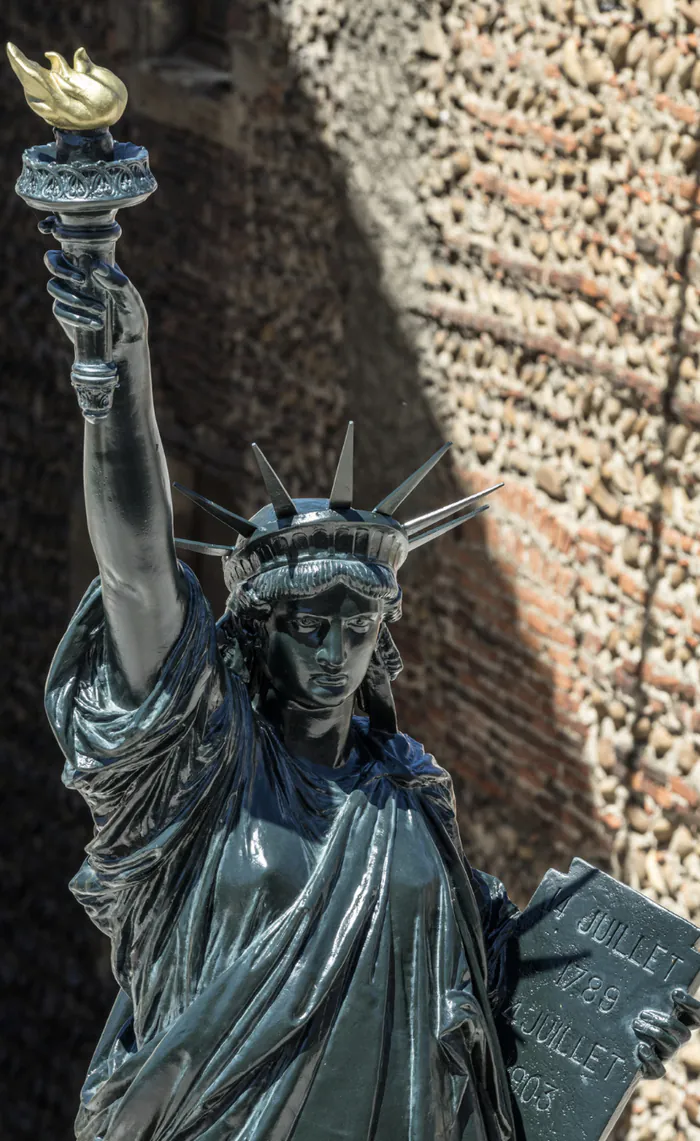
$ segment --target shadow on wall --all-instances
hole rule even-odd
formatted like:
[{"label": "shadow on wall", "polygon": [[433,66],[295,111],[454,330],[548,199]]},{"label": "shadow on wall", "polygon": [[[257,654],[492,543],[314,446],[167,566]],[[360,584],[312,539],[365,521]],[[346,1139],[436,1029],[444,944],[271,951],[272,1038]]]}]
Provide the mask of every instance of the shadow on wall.
[{"label": "shadow on wall", "polygon": [[[232,509],[252,512],[263,503],[260,480],[248,447],[253,438],[260,443],[295,495],[327,494],[347,418],[357,421],[356,502],[371,506],[442,443],[442,435],[421,385],[417,357],[381,284],[381,268],[348,195],[346,174],[326,151],[311,107],[296,83],[286,55],[283,29],[260,14],[243,28],[248,58],[266,78],[247,105],[247,126],[233,151],[137,119],[129,128],[151,151],[162,189],[129,228],[129,247],[150,252],[137,269],[152,316],[152,347],[159,390],[159,413],[170,452],[181,466],[182,481]],[[404,729],[424,742],[452,772],[458,785],[467,850],[476,862],[488,860],[523,900],[551,863],[567,866],[572,851],[605,863],[588,781],[581,759],[582,734],[555,703],[552,670],[518,631],[518,606],[511,577],[491,552],[482,520],[414,555],[403,576],[407,614],[396,634],[408,667],[396,690]],[[404,507],[404,517],[460,497],[474,488],[445,462]],[[177,524],[190,538],[225,540],[225,532],[206,516],[181,504]],[[218,561],[199,560],[196,569],[218,613],[226,601]]]},{"label": "shadow on wall", "polygon": [[[118,135],[147,145],[161,188],[151,201],[122,218],[121,264],[142,291],[150,313],[156,401],[166,446],[182,481],[237,511],[253,512],[263,501],[249,443],[256,438],[296,496],[327,491],[348,417],[357,423],[357,502],[372,505],[440,445],[441,431],[421,390],[416,357],[381,286],[381,267],[350,206],[343,177],[321,143],[312,108],[298,87],[286,56],[284,31],[266,13],[235,6],[237,35],[245,40],[260,82],[254,95],[208,96],[153,80],[148,99],[133,99]],[[3,655],[8,662],[32,646],[32,668],[16,688],[6,856],[19,952],[8,960],[8,1025],[2,1071],[12,1084],[2,1100],[10,1108],[6,1139],[68,1136],[82,1079],[115,990],[107,969],[106,946],[66,892],[90,828],[82,808],[59,787],[60,756],[42,721],[42,680],[68,617],[67,535],[78,479],[79,420],[68,389],[68,361],[56,330],[38,360],[17,358],[9,335],[4,353],[19,425],[10,479],[22,481],[37,554],[31,573],[32,606],[18,566],[8,582],[5,606],[23,617]],[[396,688],[403,728],[427,746],[456,777],[468,854],[525,893],[547,865],[593,851],[583,820],[595,816],[582,762],[575,794],[570,776],[580,761],[569,738],[541,750],[541,726],[557,722],[551,672],[519,638],[513,585],[490,553],[485,531],[477,519],[463,535],[450,536],[415,556],[404,577],[406,616],[396,635],[408,668]],[[40,268],[41,246],[21,204],[7,208],[22,232],[5,286],[21,326],[20,291],[28,291],[25,261],[31,259],[31,334],[40,340],[51,320]],[[537,799],[514,782],[518,739],[541,792],[576,798],[579,836],[564,815],[534,816]],[[470,490],[447,468],[431,477],[404,517],[460,497]],[[238,99],[245,105],[236,145],[221,147],[209,127]],[[217,524],[178,505],[177,529],[189,538],[224,538]],[[28,112],[6,142],[5,171],[17,169],[20,145],[43,136]],[[224,591],[217,561],[193,563],[217,612],[223,607]],[[92,575],[79,528],[74,526],[74,584],[84,588]],[[45,557],[46,533],[39,508],[50,466],[53,562]],[[57,374],[41,388],[41,409],[29,413],[34,368]],[[485,860],[478,841],[502,824],[498,859]],[[109,55],[97,30],[90,40],[95,57],[118,70],[125,60]],[[21,45],[37,55],[46,29],[37,28]],[[51,36],[52,47],[68,52],[74,45],[67,37]],[[178,126],[165,123],[168,97]],[[39,439],[30,429],[39,419],[45,427]],[[181,123],[191,105],[192,130]],[[19,100],[8,83],[5,98]]]}]

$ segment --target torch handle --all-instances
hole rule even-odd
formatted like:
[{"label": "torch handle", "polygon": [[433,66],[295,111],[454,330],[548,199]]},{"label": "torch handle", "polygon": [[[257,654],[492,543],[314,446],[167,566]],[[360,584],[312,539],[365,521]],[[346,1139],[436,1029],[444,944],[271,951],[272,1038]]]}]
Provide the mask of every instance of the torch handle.
[{"label": "torch handle", "polygon": [[[64,251],[86,275],[86,283],[81,290],[87,295],[103,302],[106,308],[104,328],[96,330],[77,328],[75,338],[75,363],[87,364],[102,363],[112,361],[112,328],[109,296],[90,275],[91,255],[75,253],[70,242],[61,243]],[[102,260],[114,263],[114,248],[109,258],[103,256]]]},{"label": "torch handle", "polygon": [[112,301],[108,294],[95,280],[89,271],[94,257],[114,265],[116,242],[122,231],[112,214],[108,217],[77,216],[73,212],[69,218],[59,216],[52,233],[58,239],[64,252],[86,275],[86,284],[82,291],[106,304],[104,327],[98,330],[77,329],[74,343],[75,357],[71,373],[71,382],[76,391],[80,407],[86,419],[94,423],[106,417],[112,406],[114,389],[118,386],[117,367],[113,360],[112,331]]}]

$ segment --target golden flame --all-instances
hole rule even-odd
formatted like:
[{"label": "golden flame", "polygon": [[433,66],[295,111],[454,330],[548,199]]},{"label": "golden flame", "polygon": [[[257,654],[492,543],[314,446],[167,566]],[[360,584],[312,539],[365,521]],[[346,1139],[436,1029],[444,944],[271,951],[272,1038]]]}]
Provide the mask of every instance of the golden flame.
[{"label": "golden flame", "polygon": [[93,64],[83,47],[76,50],[72,69],[58,52],[45,52],[51,64],[50,70],[28,59],[15,45],[7,43],[7,52],[12,68],[22,84],[28,104],[36,113],[52,126],[69,130],[84,131],[113,125],[123,114],[128,98],[126,86],[118,77],[108,70]]}]

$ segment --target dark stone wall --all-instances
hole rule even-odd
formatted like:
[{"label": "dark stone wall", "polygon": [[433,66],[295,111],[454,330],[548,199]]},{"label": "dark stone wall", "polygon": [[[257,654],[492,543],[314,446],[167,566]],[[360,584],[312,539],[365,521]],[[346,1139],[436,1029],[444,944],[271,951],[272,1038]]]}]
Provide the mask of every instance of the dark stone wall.
[{"label": "dark stone wall", "polygon": [[[1,946],[0,1100],[3,1106],[3,1136],[9,1141],[41,1136],[68,1137],[81,1079],[112,995],[100,936],[83,917],[67,892],[67,882],[79,865],[89,830],[89,813],[60,785],[60,756],[42,712],[42,690],[47,668],[67,618],[69,520],[73,494],[80,478],[81,426],[68,380],[69,357],[62,333],[51,320],[42,255],[46,243],[36,230],[36,217],[12,191],[23,147],[44,140],[50,133],[26,107],[15,77],[5,64],[0,65],[0,222],[4,269],[0,278],[0,397],[1,471],[0,542],[2,651],[0,655],[0,761],[2,765]],[[85,35],[98,51],[106,36],[101,2],[45,6],[31,1],[3,6],[2,40],[12,39],[36,59],[44,48],[69,49]]]}]

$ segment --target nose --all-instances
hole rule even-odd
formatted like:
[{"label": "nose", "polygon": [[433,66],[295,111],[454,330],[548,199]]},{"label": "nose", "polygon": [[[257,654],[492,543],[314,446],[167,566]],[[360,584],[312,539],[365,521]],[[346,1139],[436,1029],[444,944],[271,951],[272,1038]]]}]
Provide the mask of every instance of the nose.
[{"label": "nose", "polygon": [[329,628],[317,655],[317,659],[327,667],[338,670],[344,665],[347,655],[342,619],[335,619],[329,624]]}]

